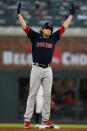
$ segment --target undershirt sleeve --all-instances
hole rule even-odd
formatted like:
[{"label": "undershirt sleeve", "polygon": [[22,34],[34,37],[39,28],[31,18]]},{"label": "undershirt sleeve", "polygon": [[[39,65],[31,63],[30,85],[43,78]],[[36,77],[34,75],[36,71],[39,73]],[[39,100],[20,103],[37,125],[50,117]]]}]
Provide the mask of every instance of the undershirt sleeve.
[{"label": "undershirt sleeve", "polygon": [[65,31],[65,27],[62,25],[59,30],[60,30],[60,36],[62,36]]},{"label": "undershirt sleeve", "polygon": [[23,31],[25,31],[28,36],[30,32],[30,26],[29,28],[26,24],[26,29]]}]

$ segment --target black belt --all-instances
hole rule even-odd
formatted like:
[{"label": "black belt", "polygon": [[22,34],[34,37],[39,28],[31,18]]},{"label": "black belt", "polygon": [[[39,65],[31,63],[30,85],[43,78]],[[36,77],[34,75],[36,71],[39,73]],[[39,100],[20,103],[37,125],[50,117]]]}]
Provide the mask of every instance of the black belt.
[{"label": "black belt", "polygon": [[46,68],[50,66],[50,64],[46,65],[37,63],[33,63],[33,65],[40,66],[38,67]]}]

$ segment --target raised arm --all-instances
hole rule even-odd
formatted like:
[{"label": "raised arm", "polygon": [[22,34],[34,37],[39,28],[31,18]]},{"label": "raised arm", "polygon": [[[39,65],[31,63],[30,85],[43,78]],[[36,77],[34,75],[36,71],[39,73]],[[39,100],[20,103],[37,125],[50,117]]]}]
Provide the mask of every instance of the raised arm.
[{"label": "raised arm", "polygon": [[66,28],[64,29],[68,28],[68,27],[70,24],[72,20],[73,16],[74,15],[69,15],[65,22],[64,21],[63,26]]},{"label": "raised arm", "polygon": [[21,9],[21,2],[19,2],[17,10],[17,14],[18,14],[19,21],[21,25],[24,30],[26,29],[26,24],[22,16],[20,11]]},{"label": "raised arm", "polygon": [[70,24],[74,15],[77,8],[78,7],[76,7],[72,4],[70,8],[69,7],[70,14],[66,20],[63,24],[63,25],[65,28],[66,29]]}]

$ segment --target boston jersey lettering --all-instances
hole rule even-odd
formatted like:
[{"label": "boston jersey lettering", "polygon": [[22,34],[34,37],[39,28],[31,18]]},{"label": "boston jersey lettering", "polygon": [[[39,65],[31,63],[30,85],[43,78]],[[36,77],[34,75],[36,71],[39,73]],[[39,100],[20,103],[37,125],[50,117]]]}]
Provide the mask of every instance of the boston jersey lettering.
[{"label": "boston jersey lettering", "polygon": [[38,42],[37,43],[37,47],[38,47],[51,48],[52,50],[52,44],[50,43]]}]

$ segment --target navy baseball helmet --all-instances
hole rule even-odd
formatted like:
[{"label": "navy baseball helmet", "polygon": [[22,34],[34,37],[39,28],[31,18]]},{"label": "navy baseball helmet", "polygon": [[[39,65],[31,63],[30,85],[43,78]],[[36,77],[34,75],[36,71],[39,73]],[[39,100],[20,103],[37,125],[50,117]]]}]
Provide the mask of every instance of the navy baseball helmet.
[{"label": "navy baseball helmet", "polygon": [[53,25],[49,22],[45,22],[47,23],[43,24],[42,29],[47,28],[51,29],[52,32],[53,30]]}]

